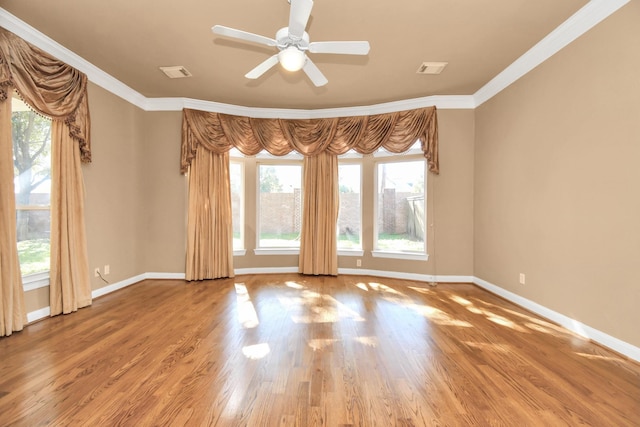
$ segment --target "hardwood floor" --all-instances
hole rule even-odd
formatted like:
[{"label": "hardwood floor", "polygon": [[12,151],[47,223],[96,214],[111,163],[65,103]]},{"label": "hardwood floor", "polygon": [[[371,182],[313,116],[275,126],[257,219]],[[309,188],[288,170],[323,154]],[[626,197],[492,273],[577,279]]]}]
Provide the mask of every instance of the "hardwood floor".
[{"label": "hardwood floor", "polygon": [[428,287],[425,283],[360,276],[314,277],[286,274],[241,276],[231,279],[190,283],[174,280],[148,280],[95,300],[93,306],[69,315],[46,319],[0,341],[0,426],[70,425],[75,426],[211,426],[315,426],[539,426],[640,426],[640,365],[578,337],[473,285],[455,284]]}]

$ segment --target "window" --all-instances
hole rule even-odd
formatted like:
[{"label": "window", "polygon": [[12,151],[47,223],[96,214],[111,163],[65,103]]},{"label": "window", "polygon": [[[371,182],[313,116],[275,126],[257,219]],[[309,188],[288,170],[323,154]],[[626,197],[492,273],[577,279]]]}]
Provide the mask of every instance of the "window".
[{"label": "window", "polygon": [[426,254],[425,238],[426,234],[425,171],[426,166],[424,160],[399,159],[395,157],[376,162],[376,214],[375,251],[380,252]]},{"label": "window", "polygon": [[239,161],[230,160],[230,182],[231,192],[232,214],[233,240],[233,251],[239,251],[245,249],[244,246],[244,164]]},{"label": "window", "polygon": [[338,250],[362,250],[361,235],[361,163],[344,163],[340,162],[338,167],[340,203],[338,221],[338,241],[337,246]]},{"label": "window", "polygon": [[50,198],[51,176],[51,120],[43,117],[31,111],[27,105],[15,96],[12,100],[12,127],[14,174],[14,183],[16,202],[17,241],[21,272],[25,276],[48,272],[50,267]]},{"label": "window", "polygon": [[258,248],[299,248],[300,242],[302,199],[301,193],[302,169],[302,162],[275,163],[266,162],[258,164]]}]

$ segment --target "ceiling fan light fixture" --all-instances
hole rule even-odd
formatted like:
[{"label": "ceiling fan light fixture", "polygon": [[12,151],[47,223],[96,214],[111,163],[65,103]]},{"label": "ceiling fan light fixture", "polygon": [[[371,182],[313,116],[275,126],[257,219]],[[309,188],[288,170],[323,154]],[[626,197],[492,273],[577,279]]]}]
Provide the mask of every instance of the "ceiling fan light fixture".
[{"label": "ceiling fan light fixture", "polygon": [[294,46],[290,46],[279,52],[278,59],[283,68],[287,70],[292,72],[300,70],[304,66],[306,58],[305,53]]}]

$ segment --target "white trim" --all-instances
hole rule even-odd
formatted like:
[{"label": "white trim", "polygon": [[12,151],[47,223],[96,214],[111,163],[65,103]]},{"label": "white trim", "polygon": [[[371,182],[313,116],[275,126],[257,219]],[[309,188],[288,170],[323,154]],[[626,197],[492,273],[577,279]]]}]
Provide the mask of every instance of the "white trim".
[{"label": "white trim", "polygon": [[97,298],[128,286],[141,281],[147,278],[147,274],[141,274],[131,278],[102,287],[92,291],[92,298]]},{"label": "white trim", "polygon": [[556,323],[564,328],[577,334],[600,344],[634,360],[640,362],[640,348],[600,331],[585,324],[548,308],[528,299],[504,289],[498,286],[477,277],[473,277],[473,283],[480,287],[541,316]]},{"label": "white trim", "polygon": [[475,108],[479,106],[516,81],[586,32],[630,1],[631,0],[592,0],[584,6],[539,42],[481,88],[473,95]]},{"label": "white trim", "polygon": [[378,277],[391,278],[424,282],[456,283],[472,283],[473,276],[436,275],[423,274],[417,273],[412,273],[393,271],[373,270],[357,268],[340,268],[338,271],[339,274],[354,275],[361,275]]},{"label": "white trim", "polygon": [[260,274],[265,274],[288,273],[298,273],[298,267],[258,267],[256,268],[242,268],[234,270],[235,275]]},{"label": "white trim", "polygon": [[148,272],[144,274],[144,279],[164,279],[181,280],[185,280],[185,273],[177,273],[157,272]]},{"label": "white trim", "polygon": [[297,248],[258,248],[253,250],[255,255],[299,255],[301,249]]},{"label": "white trim", "polygon": [[491,98],[620,8],[631,0],[592,0],[509,66],[472,95],[440,95],[417,98],[364,106],[308,110],[263,108],[247,107],[181,97],[171,98],[148,98],[113,77],[0,7],[0,25],[24,39],[70,65],[87,74],[90,81],[146,111],[180,111],[185,108],[259,118],[274,118],[301,119],[371,115],[435,106],[439,109],[474,109]]},{"label": "white trim", "polygon": [[23,287],[23,291],[27,292],[46,287],[48,287],[50,282],[49,280],[50,271],[27,275],[22,277]]},{"label": "white trim", "polygon": [[404,259],[409,260],[427,261],[429,259],[429,255],[425,253],[396,252],[392,251],[377,250],[373,250],[371,253],[373,257],[382,258]]},{"label": "white trim", "polygon": [[233,250],[233,256],[245,256],[246,254],[246,249],[237,249]]},{"label": "white trim", "polygon": [[364,250],[360,249],[338,249],[337,251],[337,255],[340,256],[360,256],[360,257],[364,255]]},{"label": "white trim", "polygon": [[0,26],[1,26],[17,35],[26,41],[40,48],[51,55],[83,72],[88,76],[89,80],[108,91],[118,96],[132,104],[144,109],[147,98],[110,75],[100,69],[23,21],[8,12],[4,9],[0,7]]},{"label": "white trim", "polygon": [[36,321],[50,316],[50,307],[46,307],[27,313],[27,321],[28,323],[32,323]]}]

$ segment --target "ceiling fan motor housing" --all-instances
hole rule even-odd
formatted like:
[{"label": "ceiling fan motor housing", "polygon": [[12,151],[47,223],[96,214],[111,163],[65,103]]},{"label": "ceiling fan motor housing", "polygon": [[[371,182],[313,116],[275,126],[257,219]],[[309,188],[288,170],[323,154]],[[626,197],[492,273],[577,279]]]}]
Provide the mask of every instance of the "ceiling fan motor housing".
[{"label": "ceiling fan motor housing", "polygon": [[290,46],[295,46],[300,50],[304,51],[308,50],[309,44],[309,34],[305,31],[300,39],[290,35],[288,27],[283,27],[277,31],[275,38],[277,42],[277,46],[279,50],[283,50]]}]

